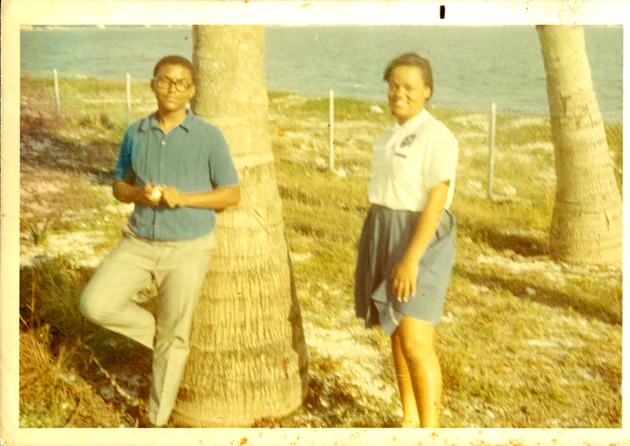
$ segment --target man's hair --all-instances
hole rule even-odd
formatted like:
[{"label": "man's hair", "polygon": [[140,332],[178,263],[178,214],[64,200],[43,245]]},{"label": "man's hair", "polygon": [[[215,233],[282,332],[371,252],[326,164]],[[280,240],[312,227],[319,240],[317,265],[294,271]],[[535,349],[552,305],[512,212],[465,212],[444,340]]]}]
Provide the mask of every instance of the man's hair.
[{"label": "man's hair", "polygon": [[411,66],[419,68],[422,73],[424,84],[429,87],[432,95],[434,90],[433,83],[432,69],[429,61],[415,53],[405,53],[391,61],[384,73],[383,79],[388,82],[392,71],[399,66]]},{"label": "man's hair", "polygon": [[154,68],[153,75],[155,77],[162,66],[167,65],[179,65],[184,67],[188,69],[191,74],[192,82],[194,84],[196,84],[196,75],[194,67],[192,63],[186,58],[181,56],[175,55],[170,55],[165,57],[164,57],[158,61]]}]

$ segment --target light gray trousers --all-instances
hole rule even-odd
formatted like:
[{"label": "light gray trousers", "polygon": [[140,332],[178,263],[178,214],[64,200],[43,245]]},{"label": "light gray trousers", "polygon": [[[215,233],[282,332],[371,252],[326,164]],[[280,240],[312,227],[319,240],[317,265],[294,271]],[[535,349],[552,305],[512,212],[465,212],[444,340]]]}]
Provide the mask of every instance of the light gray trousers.
[{"label": "light gray trousers", "polygon": [[[173,409],[190,350],[189,344],[192,316],[209,268],[214,240],[214,233],[194,240],[172,242],[150,241],[126,234],[117,247],[104,260],[89,282],[81,296],[80,307],[82,314],[92,322],[128,337],[153,350],[152,386],[149,402],[149,421],[157,426],[166,425]],[[133,301],[134,297],[148,286],[153,279],[157,283],[158,301],[156,317]]]}]

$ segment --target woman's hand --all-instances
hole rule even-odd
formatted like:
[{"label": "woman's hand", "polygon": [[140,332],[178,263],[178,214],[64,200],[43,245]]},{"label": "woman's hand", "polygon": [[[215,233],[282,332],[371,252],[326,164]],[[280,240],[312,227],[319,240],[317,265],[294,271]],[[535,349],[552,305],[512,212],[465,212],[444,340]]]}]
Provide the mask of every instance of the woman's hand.
[{"label": "woman's hand", "polygon": [[445,181],[431,188],[424,208],[421,213],[415,228],[414,233],[409,243],[401,260],[392,269],[390,276],[393,291],[399,301],[408,301],[410,297],[415,297],[416,293],[416,282],[419,271],[419,262],[436,231],[446,202],[449,186],[449,181]]},{"label": "woman's hand", "polygon": [[416,283],[418,272],[418,261],[414,261],[403,257],[393,268],[391,272],[390,279],[392,286],[392,290],[397,297],[399,301],[408,301],[410,297],[415,297],[416,291]]}]

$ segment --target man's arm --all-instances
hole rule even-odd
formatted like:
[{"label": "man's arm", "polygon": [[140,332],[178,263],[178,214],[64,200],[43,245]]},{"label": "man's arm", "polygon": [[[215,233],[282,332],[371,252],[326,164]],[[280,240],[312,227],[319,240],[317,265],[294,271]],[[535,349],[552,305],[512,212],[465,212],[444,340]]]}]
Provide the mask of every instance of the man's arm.
[{"label": "man's arm", "polygon": [[157,206],[161,201],[161,193],[158,195],[159,188],[155,185],[151,183],[146,185],[142,188],[121,180],[114,180],[113,189],[113,194],[116,199],[124,203],[135,203],[150,206]]},{"label": "man's arm", "polygon": [[171,208],[180,207],[190,207],[219,210],[235,205],[240,201],[240,185],[234,186],[226,186],[218,187],[208,192],[188,193],[183,193],[173,187],[164,186],[160,187],[162,194],[163,202]]},{"label": "man's arm", "polygon": [[113,186],[113,193],[115,198],[120,201],[126,203],[135,203],[150,206],[156,206],[162,203],[162,202],[171,208],[180,207],[191,207],[220,210],[236,204],[240,201],[240,186],[217,187],[211,191],[195,193],[183,193],[174,187],[164,186],[158,186],[151,183],[141,188],[121,180],[115,180]]}]

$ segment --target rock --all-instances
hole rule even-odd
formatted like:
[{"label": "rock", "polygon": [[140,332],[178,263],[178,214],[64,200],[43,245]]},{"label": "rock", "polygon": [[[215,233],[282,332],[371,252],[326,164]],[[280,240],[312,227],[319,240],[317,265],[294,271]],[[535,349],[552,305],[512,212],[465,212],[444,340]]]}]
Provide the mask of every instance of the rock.
[{"label": "rock", "polygon": [[369,107],[370,112],[378,114],[383,114],[384,112],[382,108],[377,105],[373,105]]}]

